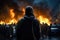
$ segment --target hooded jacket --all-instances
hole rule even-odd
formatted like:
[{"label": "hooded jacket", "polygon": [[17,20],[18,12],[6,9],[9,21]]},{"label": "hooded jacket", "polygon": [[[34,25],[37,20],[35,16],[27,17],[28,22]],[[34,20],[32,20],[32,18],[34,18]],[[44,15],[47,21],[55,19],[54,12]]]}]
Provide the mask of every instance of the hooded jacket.
[{"label": "hooded jacket", "polygon": [[40,33],[39,22],[40,21],[36,20],[33,14],[32,8],[31,7],[27,7],[25,13],[26,13],[23,19],[22,19],[17,23],[17,27],[16,31],[17,35],[17,40],[34,40],[34,38],[38,40],[39,40],[40,37]]}]

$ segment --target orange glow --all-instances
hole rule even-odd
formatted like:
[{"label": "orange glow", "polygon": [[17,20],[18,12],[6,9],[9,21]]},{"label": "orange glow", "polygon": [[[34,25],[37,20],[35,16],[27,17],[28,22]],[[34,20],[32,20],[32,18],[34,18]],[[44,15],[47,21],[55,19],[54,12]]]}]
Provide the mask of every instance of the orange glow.
[{"label": "orange glow", "polygon": [[42,16],[39,16],[38,19],[39,20],[41,24],[46,23],[49,25],[50,25],[50,23],[49,19]]},{"label": "orange glow", "polygon": [[11,10],[10,8],[10,15],[12,19],[15,15],[12,8]]},{"label": "orange glow", "polygon": [[5,24],[5,22],[1,21],[0,20],[0,24]]},{"label": "orange glow", "polygon": [[14,19],[13,19],[9,21],[10,22],[6,24],[12,24],[13,22],[13,24],[18,22]]},{"label": "orange glow", "polygon": [[[15,17],[14,9],[9,9],[9,14],[11,18],[8,19],[8,23],[7,21],[0,21],[0,24],[11,24],[14,23],[12,24],[16,23],[15,24],[19,21],[17,20],[20,20],[22,17],[18,15],[16,20]],[[36,11],[34,11],[35,14],[34,15],[38,16],[36,17],[40,22],[41,24],[46,23],[49,25],[50,25],[50,20],[47,18],[42,16],[44,15],[37,15]],[[25,9],[23,8],[22,7],[23,15],[25,13]],[[38,13],[40,13],[39,11]]]},{"label": "orange glow", "polygon": [[10,10],[10,17],[12,18],[7,20],[10,22],[5,21],[7,22],[1,21],[0,20],[0,24],[11,24],[14,23],[12,24],[17,23],[17,20],[14,18],[15,14],[13,11],[15,10],[11,9]]},{"label": "orange glow", "polygon": [[25,9],[23,7],[22,11],[25,13]]}]

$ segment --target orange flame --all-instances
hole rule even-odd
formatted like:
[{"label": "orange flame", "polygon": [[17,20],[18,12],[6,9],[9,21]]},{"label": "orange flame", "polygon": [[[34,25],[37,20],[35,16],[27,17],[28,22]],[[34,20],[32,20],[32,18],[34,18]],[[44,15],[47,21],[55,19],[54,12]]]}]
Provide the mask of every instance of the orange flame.
[{"label": "orange flame", "polygon": [[5,22],[1,21],[0,20],[0,24],[5,24]]},{"label": "orange flame", "polygon": [[17,23],[17,20],[14,18],[15,14],[13,11],[15,10],[11,9],[10,10],[10,15],[11,19],[7,19],[10,21],[8,22],[0,21],[0,24],[11,24],[14,23],[12,24]]},{"label": "orange flame", "polygon": [[11,18],[14,18],[15,14],[14,15],[13,9],[10,9],[10,12]]},{"label": "orange flame", "polygon": [[12,19],[13,20],[9,20],[9,23],[6,24],[18,23],[17,22],[17,20],[13,17],[15,17],[15,13],[14,12],[13,13],[14,9],[10,9],[10,15]]},{"label": "orange flame", "polygon": [[50,23],[49,19],[42,16],[39,16],[38,19],[39,20],[41,24],[46,23],[49,25],[50,25]]},{"label": "orange flame", "polygon": [[17,23],[16,19],[13,19],[11,20],[6,24],[12,24]]},{"label": "orange flame", "polygon": [[13,13],[14,9],[10,9],[10,13],[12,20],[10,20],[8,24],[15,23],[17,23],[17,20],[13,17],[15,17],[15,13],[14,12]]},{"label": "orange flame", "polygon": [[[13,23],[14,24],[15,22],[15,25],[21,17],[19,16],[18,15],[18,20],[16,19],[15,18],[15,13],[13,11],[15,10],[13,9],[8,10],[11,12],[9,13],[11,18],[7,20],[10,22],[5,21],[7,22],[1,21],[0,20],[0,24],[12,24]],[[44,17],[41,15],[38,17],[37,17],[41,24],[46,23],[49,25],[50,25],[50,20],[48,18]],[[25,14],[25,9],[23,8],[22,9],[22,10]]]}]

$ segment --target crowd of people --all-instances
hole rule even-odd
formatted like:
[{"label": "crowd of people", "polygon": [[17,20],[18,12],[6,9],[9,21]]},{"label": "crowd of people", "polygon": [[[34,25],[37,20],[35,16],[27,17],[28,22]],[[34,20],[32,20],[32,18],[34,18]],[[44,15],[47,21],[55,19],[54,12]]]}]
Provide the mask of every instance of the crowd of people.
[{"label": "crowd of people", "polygon": [[[16,38],[16,24],[8,24],[10,25],[4,24],[0,24],[0,40],[4,39],[2,40],[6,39],[10,39],[14,37]],[[46,23],[44,24],[45,23],[41,24],[40,25],[40,37],[45,38],[43,37],[51,36],[51,31],[52,23],[49,27]],[[28,31],[29,31],[29,30],[28,29]],[[30,33],[29,32],[29,34],[30,34]],[[26,33],[26,35],[27,35],[27,34]]]},{"label": "crowd of people", "polygon": [[[10,38],[16,37],[16,24],[9,24],[11,25],[4,24],[6,25],[2,24],[2,26],[0,23],[0,39],[7,39],[5,38],[10,39],[12,39]],[[51,31],[50,26],[49,26],[46,24],[40,24],[40,28],[41,32],[40,33],[40,37],[43,37],[44,39],[44,36],[48,36],[50,32]],[[19,28],[19,30],[20,30],[20,29]],[[28,29],[28,31],[29,31],[29,30]],[[30,36],[30,33],[29,34]],[[26,35],[27,35],[27,34],[26,33]]]},{"label": "crowd of people", "polygon": [[[17,34],[14,35],[15,32],[16,34],[16,25],[12,24],[9,25],[5,24],[0,24],[0,39],[1,37],[8,38],[15,36]],[[43,33],[43,29],[41,29],[42,31]],[[41,26],[43,27],[42,24]],[[44,32],[44,34],[45,34],[45,33]]]},{"label": "crowd of people", "polygon": [[9,39],[13,37],[13,31],[14,29],[12,28],[16,26],[13,24],[14,25],[10,24],[11,25],[4,24],[0,24],[0,40]]},{"label": "crowd of people", "polygon": [[[12,39],[10,38],[16,37],[16,24],[8,24],[10,25],[4,24],[0,24],[0,39],[7,39],[5,38],[10,39]],[[45,23],[41,24],[40,25],[40,37],[45,38],[43,37],[51,36],[51,29],[52,25],[51,23],[49,27],[46,23],[44,24]],[[56,25],[56,24],[55,23],[55,25]],[[28,29],[28,31],[29,31],[29,30]],[[29,34],[30,34],[30,33],[29,32]]]}]

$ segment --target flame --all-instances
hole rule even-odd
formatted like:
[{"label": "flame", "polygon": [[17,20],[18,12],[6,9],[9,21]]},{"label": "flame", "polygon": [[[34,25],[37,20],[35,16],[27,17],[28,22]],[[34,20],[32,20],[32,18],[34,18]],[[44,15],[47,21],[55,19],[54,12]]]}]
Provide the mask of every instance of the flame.
[{"label": "flame", "polygon": [[0,24],[5,24],[5,22],[1,21],[0,20]]},{"label": "flame", "polygon": [[14,15],[13,9],[10,9],[10,14],[11,18],[14,18],[15,14]]},{"label": "flame", "polygon": [[46,23],[49,25],[50,25],[50,23],[49,19],[42,16],[39,16],[38,19],[39,20],[41,24]]},{"label": "flame", "polygon": [[22,9],[22,10],[25,14],[25,9],[23,8]]},{"label": "flame", "polygon": [[14,9],[10,9],[10,14],[9,12],[11,19],[8,19],[9,22],[5,21],[7,22],[1,21],[0,20],[0,24],[12,24],[13,22],[13,24],[18,22],[17,21],[14,17],[15,17],[15,13],[14,12],[13,13]]},{"label": "flame", "polygon": [[10,9],[10,15],[12,19],[13,20],[10,20],[8,24],[15,23],[17,23],[17,20],[13,17],[15,17],[15,13],[14,12],[13,13],[14,9]]},{"label": "flame", "polygon": [[15,23],[16,25],[17,21],[16,19],[13,19],[9,21],[10,22],[6,24],[14,24]]},{"label": "flame", "polygon": [[[8,23],[6,20],[6,22],[4,21],[0,21],[0,24],[11,24],[14,23],[12,24],[16,23],[15,24],[19,21],[18,20],[22,18],[21,16],[18,16],[18,19],[15,19],[15,16],[14,9],[10,9],[9,12],[11,18],[8,19]],[[50,22],[48,18],[44,17],[42,16],[44,15],[39,15],[39,17],[37,17],[41,24],[46,23],[49,25],[50,25]],[[23,8],[22,9],[22,10],[25,14],[25,9]],[[34,10],[34,12],[35,12],[35,11]],[[39,12],[38,11],[38,13],[39,13]]]}]

